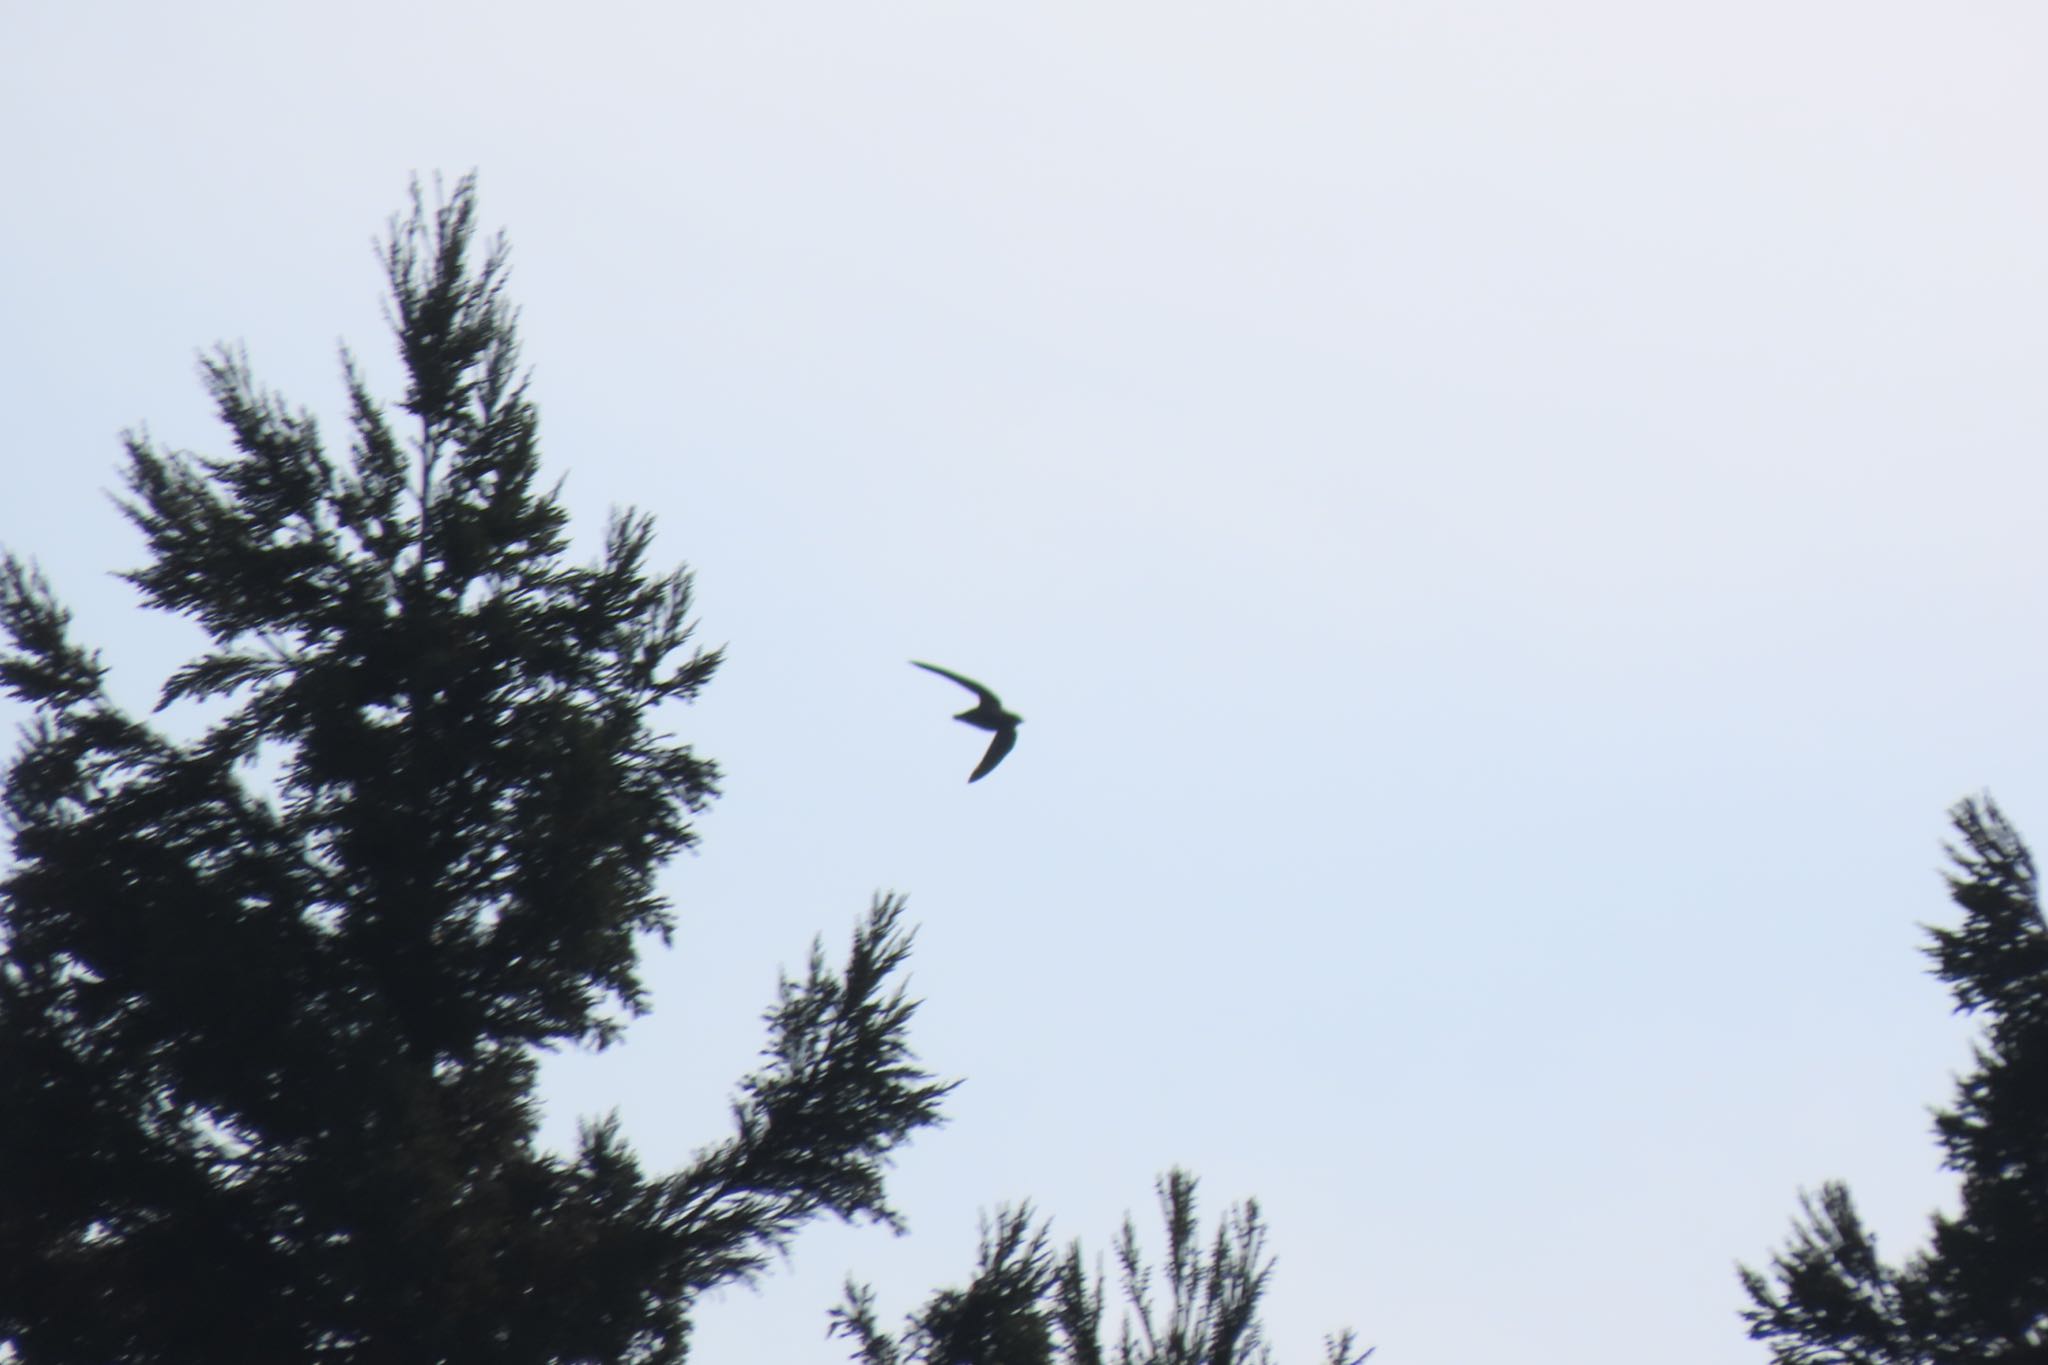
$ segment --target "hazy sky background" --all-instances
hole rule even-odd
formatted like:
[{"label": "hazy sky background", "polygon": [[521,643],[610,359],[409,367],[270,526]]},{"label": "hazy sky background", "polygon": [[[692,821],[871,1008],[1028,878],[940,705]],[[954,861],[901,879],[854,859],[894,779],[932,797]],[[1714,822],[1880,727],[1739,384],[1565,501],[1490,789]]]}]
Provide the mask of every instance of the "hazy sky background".
[{"label": "hazy sky background", "polygon": [[[697,1360],[836,1362],[823,1315],[850,1271],[897,1309],[968,1272],[979,1211],[1028,1196],[1097,1251],[1173,1162],[1201,1175],[1208,1210],[1256,1194],[1281,1257],[1270,1324],[1288,1362],[1350,1322],[1388,1365],[1751,1363],[1732,1266],[1780,1245],[1801,1188],[1846,1177],[1894,1255],[1948,1197],[1927,1118],[1969,1052],[1920,954],[1922,922],[1951,916],[1938,874],[1948,804],[1985,788],[2048,847],[2043,617],[2048,260],[2048,9],[2025,3],[1009,3],[130,3],[0,8],[1,544],[38,557],[139,702],[192,642],[106,575],[141,552],[109,502],[123,427],[202,452],[227,448],[193,375],[195,350],[227,339],[340,441],[339,342],[392,379],[372,241],[420,174],[479,172],[483,220],[508,232],[546,452],[590,545],[609,505],[652,511],[664,556],[695,568],[703,633],[731,662],[677,729],[728,769],[727,792],[667,879],[684,928],[646,967],[657,1009],[614,1052],[550,1065],[550,1135],[613,1106],[656,1168],[718,1138],[776,978],[822,932],[836,952],[875,890],[910,894],[922,1056],[961,1088],[948,1126],[905,1150],[892,1187],[913,1234],[814,1229],[760,1294],[727,1293],[700,1311]],[[910,657],[980,676],[1028,719],[1013,757],[970,789],[982,736],[947,719],[967,698]]]}]

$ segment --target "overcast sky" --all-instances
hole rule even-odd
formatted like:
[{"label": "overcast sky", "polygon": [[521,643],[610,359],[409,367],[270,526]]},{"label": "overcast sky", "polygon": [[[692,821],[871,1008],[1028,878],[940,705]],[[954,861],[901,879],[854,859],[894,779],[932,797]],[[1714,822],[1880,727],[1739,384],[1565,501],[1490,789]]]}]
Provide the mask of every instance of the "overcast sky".
[{"label": "overcast sky", "polygon": [[[1939,875],[1947,805],[1985,788],[2048,846],[2043,616],[2048,260],[2048,12],[2034,1],[1008,3],[105,3],[0,7],[0,544],[39,558],[139,701],[193,642],[106,575],[141,554],[110,502],[122,429],[221,453],[192,358],[215,341],[245,342],[258,375],[340,431],[339,344],[394,376],[371,243],[420,175],[479,173],[483,221],[508,232],[546,454],[590,544],[610,505],[654,513],[664,557],[696,570],[703,633],[731,662],[677,728],[730,774],[697,853],[666,874],[684,928],[647,966],[656,1008],[614,1052],[550,1065],[550,1138],[612,1107],[655,1167],[722,1136],[729,1083],[751,1064],[776,975],[823,932],[836,950],[877,889],[910,894],[922,1056],[961,1088],[949,1124],[904,1151],[892,1187],[913,1232],[817,1229],[770,1282],[701,1309],[697,1360],[842,1361],[823,1316],[850,1271],[897,1310],[968,1271],[979,1211],[1027,1196],[1096,1250],[1174,1162],[1201,1175],[1208,1209],[1257,1195],[1280,1255],[1270,1326],[1289,1362],[1349,1322],[1388,1364],[1735,1365],[1764,1358],[1743,1336],[1733,1267],[1781,1244],[1800,1189],[1846,1177],[1893,1254],[1949,1199],[1926,1114],[1968,1059],[1968,1034],[1925,969],[1919,923],[1950,918]],[[1028,719],[1007,763],[969,788],[983,737],[947,719],[968,699],[911,657],[981,677]]]}]

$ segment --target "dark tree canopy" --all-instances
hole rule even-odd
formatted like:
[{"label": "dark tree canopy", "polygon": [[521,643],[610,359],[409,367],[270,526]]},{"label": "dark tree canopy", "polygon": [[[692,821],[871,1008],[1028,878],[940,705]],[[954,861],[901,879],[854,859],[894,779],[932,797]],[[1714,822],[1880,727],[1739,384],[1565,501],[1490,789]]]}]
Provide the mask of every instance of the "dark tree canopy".
[{"label": "dark tree canopy", "polygon": [[[1196,1212],[1196,1179],[1178,1168],[1160,1180],[1157,1189],[1166,1235],[1165,1257],[1157,1267],[1147,1263],[1134,1223],[1127,1217],[1114,1251],[1124,1312],[1117,1339],[1107,1346],[1102,1333],[1106,1294],[1100,1273],[1091,1277],[1078,1240],[1060,1257],[1050,1251],[1049,1230],[1027,1205],[1001,1210],[985,1225],[974,1273],[965,1289],[940,1290],[893,1335],[882,1327],[872,1288],[849,1282],[844,1303],[832,1313],[832,1332],[850,1339],[859,1365],[1272,1365],[1259,1310],[1275,1264],[1265,1249],[1266,1229],[1255,1200],[1227,1210],[1205,1249]],[[1372,1351],[1356,1352],[1355,1336],[1349,1330],[1326,1340],[1326,1365],[1363,1365]],[[1154,1270],[1164,1276],[1165,1298],[1154,1293]]]},{"label": "dark tree canopy", "polygon": [[1746,1268],[1741,1277],[1754,1306],[1744,1312],[1752,1337],[1768,1343],[1777,1365],[1988,1365],[1992,1362],[2048,1362],[2048,925],[2043,921],[2033,860],[2019,837],[1990,801],[1964,801],[1952,814],[1963,844],[1952,851],[1951,897],[1964,913],[1960,928],[1930,930],[1936,974],[1950,986],[1959,1011],[1976,1015],[1985,1025],[1972,1072],[1961,1078],[1954,1108],[1936,1112],[1936,1129],[1946,1168],[1960,1176],[1960,1208],[1955,1216],[1935,1215],[1930,1246],[1895,1266],[1882,1260],[1844,1185],[1832,1182],[1807,1200],[1788,1246],[1774,1256],[1769,1276]]},{"label": "dark tree canopy", "polygon": [[162,705],[207,702],[199,736],[181,741],[116,704],[47,584],[19,559],[0,563],[0,685],[34,709],[3,788],[12,853],[0,894],[0,1344],[23,1361],[676,1361],[685,1355],[690,1305],[706,1288],[757,1274],[806,1220],[823,1213],[893,1222],[881,1180],[891,1150],[937,1116],[943,1093],[908,1052],[900,905],[878,902],[836,968],[818,953],[770,1011],[764,1065],[741,1083],[733,1133],[678,1173],[644,1173],[611,1119],[586,1124],[573,1157],[536,1149],[536,1049],[607,1045],[645,1004],[635,943],[673,925],[654,878],[716,790],[717,768],[660,728],[659,707],[697,695],[720,657],[693,647],[689,576],[649,570],[650,521],[616,515],[594,563],[568,561],[563,506],[539,478],[535,412],[521,374],[502,243],[477,251],[473,184],[464,180],[443,203],[394,221],[384,256],[407,387],[388,409],[347,363],[350,452],[330,458],[312,419],[259,388],[240,354],[217,352],[203,372],[235,453],[202,459],[129,439],[125,512],[146,535],[151,561],[127,576],[149,607],[192,618],[212,645],[162,684]]}]

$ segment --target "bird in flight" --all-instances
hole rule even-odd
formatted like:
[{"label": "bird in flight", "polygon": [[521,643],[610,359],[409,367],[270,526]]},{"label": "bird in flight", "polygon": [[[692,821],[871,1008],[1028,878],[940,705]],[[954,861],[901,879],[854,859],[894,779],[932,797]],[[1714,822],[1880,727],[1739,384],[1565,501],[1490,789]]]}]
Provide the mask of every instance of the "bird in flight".
[{"label": "bird in flight", "polygon": [[956,715],[956,720],[992,733],[993,737],[982,759],[969,778],[970,783],[977,781],[994,769],[1015,745],[1018,726],[1023,718],[1005,710],[995,694],[977,682],[946,669],[927,663],[912,661],[915,666],[948,679],[972,691],[978,699],[973,707]]}]

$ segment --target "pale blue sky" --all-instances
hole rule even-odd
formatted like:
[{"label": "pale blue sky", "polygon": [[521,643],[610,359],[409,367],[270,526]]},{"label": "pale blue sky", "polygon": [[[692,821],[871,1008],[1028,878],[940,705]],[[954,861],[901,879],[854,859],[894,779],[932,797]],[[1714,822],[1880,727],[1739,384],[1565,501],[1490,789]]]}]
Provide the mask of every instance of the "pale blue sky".
[{"label": "pale blue sky", "polygon": [[[589,535],[613,503],[655,513],[665,553],[696,568],[704,633],[732,660],[680,730],[729,769],[728,791],[669,878],[684,930],[648,967],[657,1008],[615,1052],[550,1068],[551,1133],[613,1105],[655,1165],[717,1138],[776,976],[821,931],[836,945],[877,888],[911,894],[923,1055],[963,1087],[948,1126],[905,1151],[894,1188],[914,1233],[815,1231],[760,1294],[727,1294],[699,1314],[698,1360],[836,1361],[823,1313],[850,1270],[897,1307],[967,1271],[978,1210],[1028,1196],[1097,1249],[1171,1162],[1200,1173],[1209,1204],[1256,1194],[1275,1228],[1274,1338],[1290,1361],[1347,1321],[1392,1364],[1737,1365],[1763,1358],[1742,1336],[1732,1266],[1780,1243],[1801,1187],[1847,1177],[1893,1252],[1946,1194],[1926,1118],[1968,1056],[1915,924],[1949,914],[1938,875],[1946,805],[1984,787],[2048,846],[2044,573],[2048,11],[2028,3],[938,3],[185,5],[129,2],[0,10],[1,544],[38,556],[141,699],[186,642],[105,575],[140,552],[108,502],[123,427],[219,451],[191,358],[216,340],[245,341],[260,376],[338,425],[337,342],[391,375],[371,243],[414,173],[479,171],[484,220],[509,232],[547,453]],[[946,719],[965,698],[910,657],[980,676],[1028,719],[1014,756],[969,789],[981,737]]]}]

